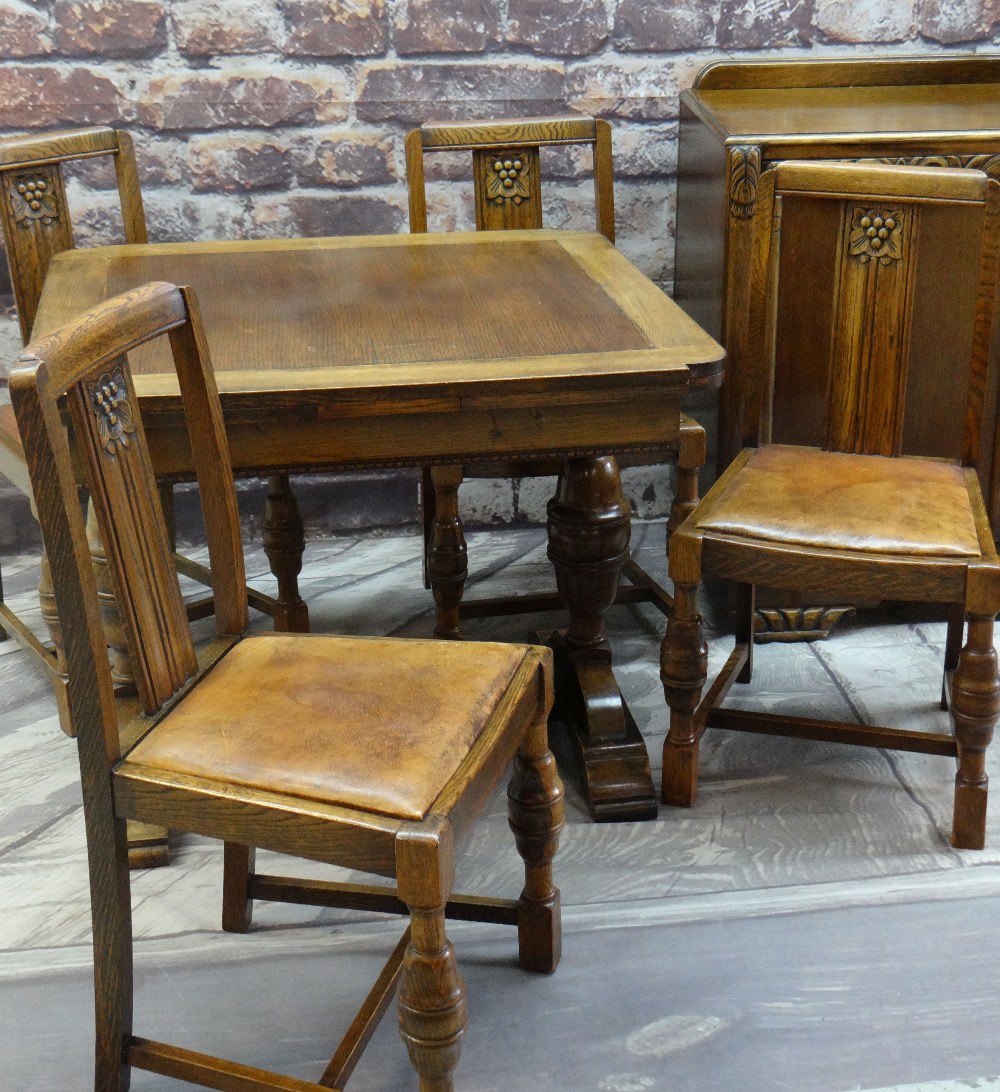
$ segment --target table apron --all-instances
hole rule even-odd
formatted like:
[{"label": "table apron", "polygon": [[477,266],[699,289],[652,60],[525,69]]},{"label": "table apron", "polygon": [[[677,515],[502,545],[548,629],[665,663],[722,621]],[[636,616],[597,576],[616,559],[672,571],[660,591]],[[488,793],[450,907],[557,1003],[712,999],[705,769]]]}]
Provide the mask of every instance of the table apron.
[{"label": "table apron", "polygon": [[[605,404],[536,407],[318,420],[304,420],[265,414],[254,424],[241,421],[226,424],[233,465],[238,472],[290,469],[416,465],[477,459],[498,460],[535,455],[611,454],[660,449],[676,442],[679,431],[679,413],[684,389],[655,400],[610,401]],[[156,474],[181,477],[191,472],[191,456],[186,434],[174,427],[158,428],[155,422],[146,422],[146,431]]]}]

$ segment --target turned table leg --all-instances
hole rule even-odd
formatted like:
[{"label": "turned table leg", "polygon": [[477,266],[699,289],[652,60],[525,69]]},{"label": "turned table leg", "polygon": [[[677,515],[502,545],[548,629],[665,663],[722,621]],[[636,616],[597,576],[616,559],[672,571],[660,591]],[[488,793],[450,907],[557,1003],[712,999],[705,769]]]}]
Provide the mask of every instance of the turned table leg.
[{"label": "turned table leg", "polygon": [[460,638],[460,624],[459,609],[468,572],[467,549],[458,509],[458,489],[463,479],[462,465],[451,464],[431,467],[430,475],[433,487],[434,515],[426,557],[426,569],[436,606],[435,637],[455,639]]},{"label": "turned table leg", "polygon": [[620,475],[613,457],[568,458],[560,473],[556,493],[548,508],[549,557],[555,570],[559,594],[570,615],[566,635],[555,640],[557,718],[566,724],[578,759],[584,796],[594,820],[635,820],[655,817],[657,806],[646,747],[616,685],[603,615],[614,599],[620,572],[627,559],[630,534],[630,510],[622,495]]},{"label": "turned table leg", "polygon": [[263,533],[263,548],[268,558],[272,574],[276,577],[278,584],[277,600],[281,610],[274,614],[275,630],[281,632],[309,632],[308,608],[299,593],[298,576],[301,571],[304,548],[304,527],[294,495],[291,490],[288,473],[283,471],[269,475]]}]

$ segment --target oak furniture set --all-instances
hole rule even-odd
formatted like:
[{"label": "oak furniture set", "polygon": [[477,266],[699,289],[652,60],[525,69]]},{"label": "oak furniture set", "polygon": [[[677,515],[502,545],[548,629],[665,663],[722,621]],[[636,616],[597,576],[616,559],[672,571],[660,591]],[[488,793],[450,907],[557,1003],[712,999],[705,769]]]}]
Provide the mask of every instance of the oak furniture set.
[{"label": "oak furniture set", "polygon": [[[880,140],[912,159],[917,136],[901,137],[905,109],[933,111],[933,79],[968,77],[954,110],[983,110],[996,98],[989,60],[959,62],[710,66],[682,101],[677,291],[684,313],[615,249],[610,129],[587,117],[424,125],[406,139],[411,234],[374,237],[148,244],[129,140],[105,128],[0,143],[2,219],[27,349],[11,378],[12,412],[0,418],[4,473],[34,496],[60,613],[47,609],[58,651],[45,650],[1,604],[0,614],[64,687],[60,715],[80,747],[93,903],[98,1024],[97,1088],[124,1088],[130,1065],[223,1089],[339,1087],[348,1077],[399,981],[400,1028],[424,1092],[450,1089],[464,1023],[463,987],[443,925],[447,916],[517,924],[522,966],[549,973],[559,961],[559,904],[551,868],[562,820],[561,788],[547,744],[546,721],[554,702],[575,746],[585,799],[594,819],[645,819],[657,811],[647,751],[616,685],[603,617],[627,572],[626,600],[652,599],[669,614],[659,667],[670,717],[660,793],[666,804],[695,803],[699,738],[708,726],[949,754],[957,759],[953,844],[978,849],[986,836],[985,754],[1000,708],[993,622],[1000,605],[997,342],[994,317],[1000,255],[1000,186],[983,132],[976,152],[945,152],[941,132],[920,147],[936,164],[828,161],[894,158],[838,129],[815,140],[796,129],[801,119],[844,118],[904,88]],[[411,924],[318,1084],[278,1077],[133,1035],[127,822],[208,833],[225,841],[224,928],[246,931],[255,897],[408,913]],[[551,647],[311,636],[296,581],[303,543],[288,473],[404,466],[424,468],[425,575],[436,605],[436,637],[460,638],[467,559],[457,491],[466,476],[557,474],[547,547],[569,623]],[[732,685],[751,681],[757,588],[778,588],[804,602],[913,600],[949,606],[942,706],[952,713],[952,735],[737,712],[721,706]],[[453,897],[453,854],[513,758],[509,816],[527,876],[518,902]],[[618,463],[677,465],[677,494],[668,527],[672,596],[628,561],[629,515]],[[275,634],[245,637],[248,602],[231,474],[271,476],[269,556],[279,583]],[[126,244],[74,249],[59,162],[71,155],[114,155],[126,227]],[[541,148],[583,145],[593,154],[596,232],[551,231],[541,227]],[[443,149],[472,152],[477,232],[427,233],[424,154]],[[697,593],[705,576],[737,584],[737,646],[711,686]],[[254,846],[349,866],[394,880],[395,887],[321,884],[254,873]],[[204,508],[211,570],[175,557],[169,523],[170,483],[195,478]],[[681,411],[690,388],[720,385],[719,480],[698,502],[705,432]],[[195,649],[174,569],[210,582],[218,638]],[[465,604],[465,614],[540,609],[550,598]],[[138,858],[166,857],[166,837],[147,828]],[[802,609],[783,613],[785,631],[806,628]],[[78,503],[81,484],[91,498],[89,528]]]}]

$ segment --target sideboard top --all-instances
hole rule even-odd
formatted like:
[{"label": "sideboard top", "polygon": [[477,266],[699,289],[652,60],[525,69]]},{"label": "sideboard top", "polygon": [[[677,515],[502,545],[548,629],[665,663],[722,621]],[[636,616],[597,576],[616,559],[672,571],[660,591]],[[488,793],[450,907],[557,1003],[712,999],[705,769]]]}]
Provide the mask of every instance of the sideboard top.
[{"label": "sideboard top", "polygon": [[973,141],[978,133],[1000,139],[1000,55],[879,59],[773,60],[712,63],[699,74],[692,91],[684,92],[683,101],[723,136],[743,140],[793,137],[878,135],[887,138],[960,134]]}]

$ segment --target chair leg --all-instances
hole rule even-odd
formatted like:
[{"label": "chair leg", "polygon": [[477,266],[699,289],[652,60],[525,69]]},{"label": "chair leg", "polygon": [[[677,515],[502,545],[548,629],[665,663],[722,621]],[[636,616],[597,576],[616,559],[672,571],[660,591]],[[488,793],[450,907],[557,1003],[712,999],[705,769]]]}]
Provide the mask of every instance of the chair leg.
[{"label": "chair leg", "polygon": [[747,658],[735,681],[743,684],[751,682],[753,668],[756,585],[741,583],[736,587],[736,618],[735,635],[736,645],[745,644],[747,648]]},{"label": "chair leg", "polygon": [[677,460],[675,466],[675,489],[667,524],[668,535],[678,527],[697,506],[699,498],[699,474],[706,461],[707,448],[705,431],[697,422],[685,415],[681,415]]},{"label": "chair leg", "polygon": [[[132,1033],[133,988],[131,912],[126,824],[124,820],[109,818],[107,824],[98,824],[88,819],[88,850],[90,865],[94,960],[95,1014],[95,1092],[128,1092],[130,1081],[130,1067],[124,1059],[124,1048]],[[110,795],[106,805],[110,811]]]},{"label": "chair leg", "polygon": [[942,683],[941,710],[948,710],[947,680],[949,673],[954,672],[958,665],[964,632],[965,614],[962,604],[951,604],[949,609],[944,661],[944,678]]},{"label": "chair leg", "polygon": [[697,608],[697,585],[676,584],[673,610],[668,620],[666,632],[661,648],[660,674],[666,700],[670,710],[670,725],[663,749],[662,778],[662,798],[665,803],[677,806],[691,806],[695,801],[697,789],[699,733],[695,715],[707,675],[707,648],[704,637],[703,620]]},{"label": "chair leg", "polygon": [[988,783],[984,759],[1000,710],[1000,677],[996,652],[993,643],[994,616],[968,614],[968,639],[960,655],[952,686],[952,717],[958,750],[958,770],[956,776],[952,844],[957,848],[984,848]]},{"label": "chair leg", "polygon": [[420,1092],[453,1092],[452,1075],[459,1059],[461,1042],[466,1026],[465,986],[458,971],[454,950],[446,937],[444,903],[433,911],[410,906],[411,935],[404,958],[402,977],[398,997],[400,1031],[409,1053],[411,1063],[418,1074]]},{"label": "chair leg", "polygon": [[556,852],[564,820],[563,790],[554,757],[548,747],[547,722],[544,718],[531,726],[515,759],[513,774],[508,789],[509,823],[525,868],[525,885],[518,903],[519,962],[524,969],[540,973],[553,973],[561,956],[561,914],[560,895],[552,880],[552,860]]},{"label": "chair leg", "polygon": [[253,901],[250,895],[250,882],[254,872],[255,858],[255,848],[238,843],[226,842],[224,846],[222,918],[222,927],[226,932],[243,933],[248,931],[252,921]]},{"label": "chair leg", "polygon": [[399,1030],[408,1050],[411,1062],[418,1074],[420,1092],[453,1092],[452,1074],[458,1061],[466,1024],[465,990],[452,946],[445,933],[445,908],[453,888],[455,871],[452,832],[448,822],[437,817],[425,819],[416,829],[403,829],[396,836],[396,861],[397,893],[410,912],[410,935],[404,956],[398,996]]}]

